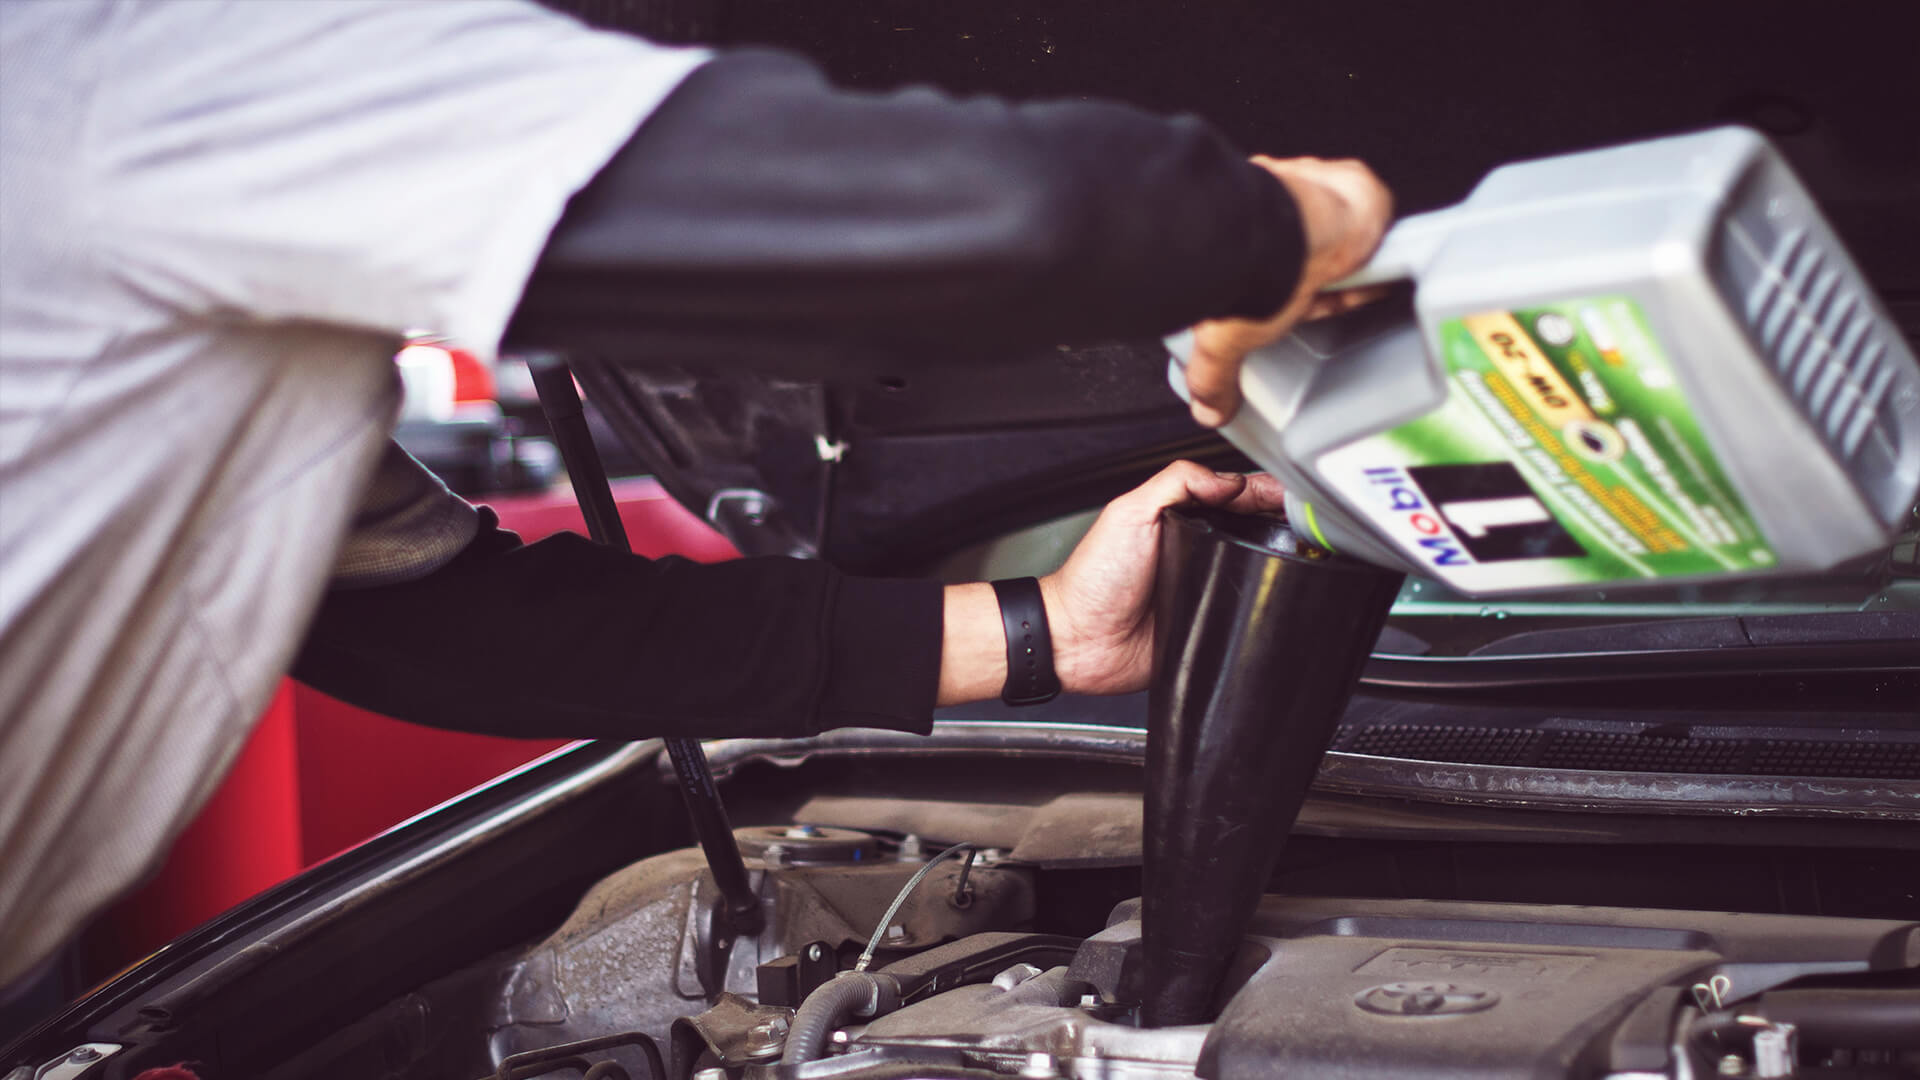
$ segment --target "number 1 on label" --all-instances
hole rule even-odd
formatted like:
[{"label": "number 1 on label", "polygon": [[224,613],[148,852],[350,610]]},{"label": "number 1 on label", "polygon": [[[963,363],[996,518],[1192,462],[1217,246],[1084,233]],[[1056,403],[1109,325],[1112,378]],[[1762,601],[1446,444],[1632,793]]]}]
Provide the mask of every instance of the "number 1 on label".
[{"label": "number 1 on label", "polygon": [[1517,525],[1532,524],[1551,520],[1551,516],[1545,507],[1532,495],[1484,499],[1451,501],[1439,505],[1439,510],[1449,523],[1466,535],[1475,539],[1484,538],[1491,529]]}]

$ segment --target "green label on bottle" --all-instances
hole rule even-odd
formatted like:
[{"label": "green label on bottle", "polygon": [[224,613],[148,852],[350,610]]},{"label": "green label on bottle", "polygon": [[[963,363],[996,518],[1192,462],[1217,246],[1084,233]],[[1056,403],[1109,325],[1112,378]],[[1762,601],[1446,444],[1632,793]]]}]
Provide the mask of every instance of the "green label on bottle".
[{"label": "green label on bottle", "polygon": [[1317,462],[1320,473],[1344,499],[1429,575],[1469,592],[1573,586],[1600,582],[1751,572],[1771,567],[1777,559],[1718,462],[1639,304],[1624,296],[1577,300],[1448,320],[1440,328],[1440,345],[1451,392],[1445,405],[1417,420],[1324,454]]}]

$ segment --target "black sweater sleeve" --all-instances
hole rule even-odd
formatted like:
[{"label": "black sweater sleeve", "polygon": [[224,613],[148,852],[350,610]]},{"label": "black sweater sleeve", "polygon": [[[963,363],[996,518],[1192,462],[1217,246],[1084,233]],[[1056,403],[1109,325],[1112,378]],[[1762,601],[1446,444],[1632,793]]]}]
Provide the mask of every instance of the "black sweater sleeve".
[{"label": "black sweater sleeve", "polygon": [[708,565],[673,557],[651,560],[613,550],[568,533],[525,546],[483,506],[480,535],[446,566],[411,583],[331,591],[324,599],[292,671],[303,682],[360,706],[413,722],[475,732],[526,737],[799,736],[843,725],[930,731],[941,650],[942,592],[937,583],[851,578],[818,561],[759,557]]},{"label": "black sweater sleeve", "polygon": [[805,343],[857,337],[862,342],[1051,344],[1165,334],[1205,317],[1270,315],[1284,305],[1297,281],[1305,246],[1296,208],[1285,188],[1195,117],[1167,118],[1117,104],[1072,102],[1015,105],[991,98],[956,99],[924,88],[877,95],[834,89],[807,61],[775,51],[747,51],[722,56],[692,74],[571,202],[530,278],[508,337],[519,342],[564,347],[576,336],[603,343],[623,331],[704,340],[717,336]]},{"label": "black sweater sleeve", "polygon": [[[810,64],[786,54],[743,51],[718,58],[690,76],[568,206],[527,285],[508,338],[552,347],[663,334],[711,344],[736,339],[784,348],[845,341],[932,344],[1039,344],[1160,334],[1208,316],[1272,314],[1292,294],[1304,250],[1300,222],[1284,187],[1245,160],[1206,124],[1098,102],[1013,105],[987,98],[957,100],[925,89],[871,95],[833,90]],[[679,559],[645,560],[566,535],[525,546],[487,520],[480,537],[449,565],[415,582],[328,594],[294,670],[321,690],[402,719],[465,730],[524,736],[800,735],[846,724],[928,730],[939,672],[942,594],[935,583],[855,580],[817,562],[761,558],[704,567]]]}]

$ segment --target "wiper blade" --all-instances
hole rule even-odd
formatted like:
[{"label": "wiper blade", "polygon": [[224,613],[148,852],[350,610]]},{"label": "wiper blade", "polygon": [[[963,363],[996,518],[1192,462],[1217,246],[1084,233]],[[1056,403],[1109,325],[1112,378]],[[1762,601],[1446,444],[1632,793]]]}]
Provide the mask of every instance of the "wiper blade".
[{"label": "wiper blade", "polygon": [[1360,680],[1365,691],[1389,697],[1494,704],[1576,705],[1632,708],[1781,709],[1845,708],[1910,716],[1920,710],[1920,639],[1901,637],[1881,640],[1814,641],[1774,644],[1751,640],[1743,646],[1666,648],[1515,656],[1423,657],[1373,656]]},{"label": "wiper blade", "polygon": [[1720,649],[1819,643],[1840,644],[1909,641],[1920,656],[1920,612],[1751,614],[1710,618],[1658,619],[1535,629],[1514,633],[1476,648],[1469,655],[1477,657]]}]

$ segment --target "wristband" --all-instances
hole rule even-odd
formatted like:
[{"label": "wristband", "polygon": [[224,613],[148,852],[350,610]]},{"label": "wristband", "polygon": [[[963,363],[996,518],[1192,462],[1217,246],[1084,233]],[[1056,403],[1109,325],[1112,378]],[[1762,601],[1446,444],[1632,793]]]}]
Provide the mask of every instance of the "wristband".
[{"label": "wristband", "polygon": [[1011,706],[1037,705],[1050,701],[1060,693],[1061,686],[1054,668],[1050,630],[1039,585],[1034,577],[992,581],[1002,617],[1007,649],[1007,678],[1001,695],[1002,701]]}]

